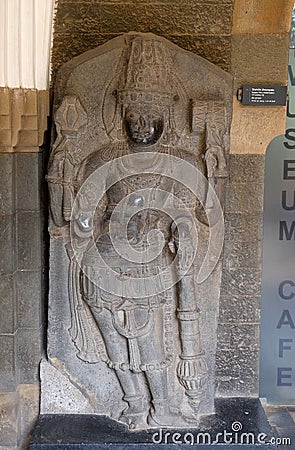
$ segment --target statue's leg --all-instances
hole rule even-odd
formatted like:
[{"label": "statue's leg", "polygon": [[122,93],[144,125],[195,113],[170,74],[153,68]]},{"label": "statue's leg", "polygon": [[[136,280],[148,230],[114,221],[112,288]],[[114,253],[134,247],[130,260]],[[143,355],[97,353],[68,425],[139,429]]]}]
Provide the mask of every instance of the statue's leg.
[{"label": "statue's leg", "polygon": [[[146,377],[150,391],[151,397],[151,405],[148,420],[149,425],[154,427],[165,426],[187,426],[187,422],[183,418],[180,412],[170,407],[168,370],[168,367],[163,367],[163,363],[167,364],[167,360],[171,349],[167,350],[164,335],[164,311],[162,306],[154,308],[154,328],[147,334],[138,338],[138,346],[140,350],[141,359],[146,367]],[[144,316],[144,309],[140,313]],[[136,314],[139,315],[139,310]],[[142,317],[143,322],[145,317]]]},{"label": "statue's leg", "polygon": [[[157,415],[166,416],[169,408],[168,389],[168,372],[167,368],[156,368],[156,366],[164,362],[167,356],[167,352],[165,351],[164,334],[164,312],[162,306],[154,307],[153,314],[153,319],[154,325],[152,329],[148,334],[138,337],[138,345],[140,352],[142,362],[146,365],[146,377],[151,395],[152,404],[150,410],[150,420],[151,415]],[[137,320],[144,322],[147,316],[147,309],[139,309],[137,312]]]},{"label": "statue's leg", "polygon": [[127,339],[119,334],[113,324],[112,313],[107,309],[97,312],[93,307],[92,312],[100,331],[104,341],[108,356],[113,366],[121,386],[124,393],[123,400],[128,403],[128,407],[124,410],[120,419],[129,425],[130,428],[142,427],[146,426],[147,409],[144,400],[144,394],[139,383],[139,378],[137,373],[132,372],[129,368],[129,356]]},{"label": "statue's leg", "polygon": [[152,371],[146,370],[146,376],[151,393],[152,403],[149,413],[148,420],[149,425],[155,427],[168,426],[183,427],[189,424],[182,413],[180,408],[171,408],[169,395],[168,392],[168,369],[166,368]]},{"label": "statue's leg", "polygon": [[[167,354],[167,350],[165,349],[164,336],[164,312],[162,306],[158,306],[153,308],[153,312],[151,320],[153,321],[153,325],[149,332],[137,338],[138,346],[140,354],[141,361],[147,364],[152,364],[162,362],[166,359]],[[149,310],[145,308],[139,308],[135,311],[136,317],[135,315],[136,321],[139,324],[147,322],[148,318]]]},{"label": "statue's leg", "polygon": [[173,413],[170,408],[170,403],[168,393],[168,368],[162,369],[152,371],[146,370],[146,376],[151,393],[152,403],[148,420],[149,424],[153,426],[174,426],[178,425],[181,419],[178,414]]},{"label": "statue's leg", "polygon": [[146,376],[151,393],[152,398],[153,400],[158,399],[162,399],[168,401],[168,376],[167,369],[160,369],[158,370],[151,371],[147,370],[146,372]]}]

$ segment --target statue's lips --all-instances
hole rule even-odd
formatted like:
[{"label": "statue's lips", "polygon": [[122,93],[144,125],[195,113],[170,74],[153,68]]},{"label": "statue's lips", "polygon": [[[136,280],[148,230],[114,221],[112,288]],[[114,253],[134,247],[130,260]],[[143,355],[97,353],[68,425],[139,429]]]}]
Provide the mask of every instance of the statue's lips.
[{"label": "statue's lips", "polygon": [[135,137],[144,138],[149,137],[155,134],[155,129],[150,130],[149,128],[149,130],[144,132],[145,131],[134,131],[132,132],[132,136]]},{"label": "statue's lips", "polygon": [[135,132],[130,136],[130,140],[134,142],[142,143],[146,143],[147,144],[153,142],[155,142],[159,139],[158,138],[154,131],[153,132],[149,132],[143,133],[139,132]]}]

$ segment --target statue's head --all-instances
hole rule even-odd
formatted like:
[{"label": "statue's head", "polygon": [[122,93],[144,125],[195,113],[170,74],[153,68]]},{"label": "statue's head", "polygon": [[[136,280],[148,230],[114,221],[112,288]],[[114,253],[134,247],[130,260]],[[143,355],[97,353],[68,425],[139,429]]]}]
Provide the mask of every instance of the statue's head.
[{"label": "statue's head", "polygon": [[137,105],[139,106],[132,106],[126,109],[124,120],[124,128],[131,145],[139,149],[144,149],[158,142],[162,135],[164,127],[164,114],[157,108],[150,106]]},{"label": "statue's head", "polygon": [[123,131],[131,146],[138,151],[143,150],[157,143],[162,137],[173,101],[173,91],[170,84],[171,78],[171,62],[169,56],[162,43],[157,39],[138,36],[130,42],[131,43],[127,66],[127,70],[124,72],[119,91],[119,102],[122,106],[123,122]]}]

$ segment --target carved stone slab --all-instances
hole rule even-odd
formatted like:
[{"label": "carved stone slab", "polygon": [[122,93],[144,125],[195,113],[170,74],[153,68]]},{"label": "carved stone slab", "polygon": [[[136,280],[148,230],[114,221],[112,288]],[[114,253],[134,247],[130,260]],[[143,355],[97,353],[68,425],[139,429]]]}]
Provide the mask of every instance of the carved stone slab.
[{"label": "carved stone slab", "polygon": [[[72,60],[61,69],[55,89],[54,110],[55,129],[47,179],[50,192],[51,223],[50,282],[48,344],[48,363],[43,366],[41,412],[46,413],[72,413],[81,407],[81,412],[107,415],[128,425],[130,430],[163,426],[178,427],[197,426],[201,415],[213,413],[215,384],[214,371],[223,232],[223,217],[222,210],[229,146],[230,108],[232,96],[230,76],[203,59],[181,49],[164,39],[151,34],[129,33]],[[50,382],[50,374],[55,370],[59,373],[55,387]]]}]

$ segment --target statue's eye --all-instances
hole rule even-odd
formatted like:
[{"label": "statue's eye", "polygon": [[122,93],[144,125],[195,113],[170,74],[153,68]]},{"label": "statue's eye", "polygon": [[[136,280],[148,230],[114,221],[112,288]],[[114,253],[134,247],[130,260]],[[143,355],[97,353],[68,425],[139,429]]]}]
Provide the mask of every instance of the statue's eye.
[{"label": "statue's eye", "polygon": [[128,112],[126,115],[126,119],[129,121],[136,121],[138,119],[139,115],[138,113],[133,111],[134,112]]},{"label": "statue's eye", "polygon": [[150,115],[149,118],[149,120],[156,122],[162,121],[161,120],[162,118],[158,115]]}]

